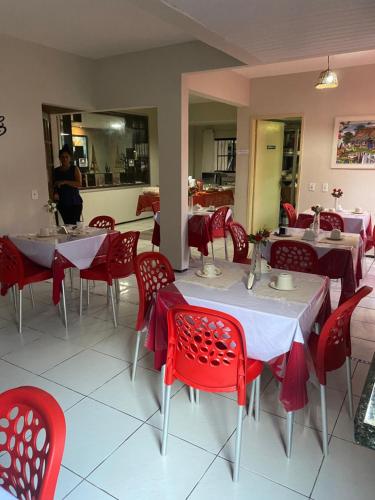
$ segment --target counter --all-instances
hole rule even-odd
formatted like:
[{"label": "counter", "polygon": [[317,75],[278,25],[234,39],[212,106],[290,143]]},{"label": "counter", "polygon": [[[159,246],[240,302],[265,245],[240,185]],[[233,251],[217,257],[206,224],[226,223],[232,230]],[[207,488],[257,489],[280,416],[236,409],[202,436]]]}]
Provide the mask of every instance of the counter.
[{"label": "counter", "polygon": [[354,422],[355,436],[355,443],[374,449],[375,449],[375,354],[374,354],[367,377],[360,400],[357,410]]}]

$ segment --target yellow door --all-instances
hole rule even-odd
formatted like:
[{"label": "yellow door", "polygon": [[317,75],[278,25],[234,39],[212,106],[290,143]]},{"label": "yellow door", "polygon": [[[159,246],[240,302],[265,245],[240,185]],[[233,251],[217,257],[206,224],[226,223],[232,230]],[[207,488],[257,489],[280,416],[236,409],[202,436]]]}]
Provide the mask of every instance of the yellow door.
[{"label": "yellow door", "polygon": [[256,124],[255,151],[255,157],[253,183],[252,208],[250,216],[252,233],[263,227],[273,230],[278,227],[279,222],[280,200],[280,187],[283,153],[284,129],[284,123],[261,120],[258,120]]}]

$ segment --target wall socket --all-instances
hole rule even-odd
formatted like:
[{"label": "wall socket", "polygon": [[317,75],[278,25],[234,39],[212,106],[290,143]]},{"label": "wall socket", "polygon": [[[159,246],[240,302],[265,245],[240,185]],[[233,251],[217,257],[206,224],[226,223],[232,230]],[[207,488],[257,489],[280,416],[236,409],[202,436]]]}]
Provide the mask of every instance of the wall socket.
[{"label": "wall socket", "polygon": [[316,183],[310,182],[308,188],[309,191],[315,191],[316,187]]},{"label": "wall socket", "polygon": [[32,200],[37,200],[39,199],[39,195],[38,190],[32,190],[31,192],[31,196]]},{"label": "wall socket", "polygon": [[328,183],[323,183],[322,186],[322,192],[328,192]]}]

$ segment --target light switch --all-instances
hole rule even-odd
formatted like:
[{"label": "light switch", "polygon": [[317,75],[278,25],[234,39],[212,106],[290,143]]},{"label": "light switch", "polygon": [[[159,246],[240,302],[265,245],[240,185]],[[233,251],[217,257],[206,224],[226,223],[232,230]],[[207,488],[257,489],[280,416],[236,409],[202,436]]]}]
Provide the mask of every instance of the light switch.
[{"label": "light switch", "polygon": [[311,191],[315,191],[316,187],[316,183],[311,183],[313,182],[309,183],[308,190]]},{"label": "light switch", "polygon": [[322,192],[328,192],[328,183],[323,183],[322,186]]},{"label": "light switch", "polygon": [[38,190],[32,190],[31,193],[31,197],[33,200],[37,200],[39,199],[39,195]]}]

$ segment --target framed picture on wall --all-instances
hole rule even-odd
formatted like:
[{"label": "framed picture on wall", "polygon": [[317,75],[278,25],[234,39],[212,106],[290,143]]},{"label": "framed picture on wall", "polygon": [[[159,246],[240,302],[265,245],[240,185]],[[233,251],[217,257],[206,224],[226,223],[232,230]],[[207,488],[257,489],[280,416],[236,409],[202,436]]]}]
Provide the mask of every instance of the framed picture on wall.
[{"label": "framed picture on wall", "polygon": [[375,169],[375,116],[368,116],[360,117],[339,117],[335,119],[334,138],[332,156],[332,168],[341,169]]}]

